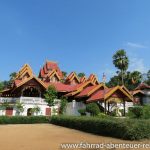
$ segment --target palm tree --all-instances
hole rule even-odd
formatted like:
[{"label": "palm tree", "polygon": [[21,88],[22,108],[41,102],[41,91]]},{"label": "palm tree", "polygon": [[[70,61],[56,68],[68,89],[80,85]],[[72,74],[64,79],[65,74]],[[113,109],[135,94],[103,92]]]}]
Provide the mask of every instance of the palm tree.
[{"label": "palm tree", "polygon": [[129,61],[129,60],[124,49],[120,49],[122,50],[118,50],[113,56],[113,63],[117,69],[118,68],[121,72],[122,84],[124,84],[124,75],[127,69],[128,69]]}]

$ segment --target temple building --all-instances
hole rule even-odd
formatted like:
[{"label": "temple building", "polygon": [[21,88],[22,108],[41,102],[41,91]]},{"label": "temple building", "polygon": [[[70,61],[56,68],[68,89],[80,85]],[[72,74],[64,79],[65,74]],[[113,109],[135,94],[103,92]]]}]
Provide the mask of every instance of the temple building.
[{"label": "temple building", "polygon": [[133,91],[131,91],[132,96],[133,94],[134,99],[134,103],[136,104],[143,105],[150,104],[150,86],[144,83],[142,83]]},{"label": "temple building", "polygon": [[[119,107],[124,110],[123,116],[127,112],[128,108],[133,105],[133,97],[131,93],[123,86],[117,86],[112,88],[108,88],[104,83],[99,82],[96,75],[92,74],[88,77],[82,76],[84,77],[79,78],[75,72],[72,72],[65,78],[57,63],[52,61],[47,61],[41,69],[40,69],[38,77],[33,74],[31,67],[27,64],[24,65],[17,74],[10,88],[5,90],[1,92],[0,100],[1,106],[5,101],[11,105],[4,110],[0,110],[0,115],[16,115],[16,109],[12,106],[18,101],[24,104],[24,112],[20,115],[31,115],[31,111],[33,108],[39,106],[40,110],[37,115],[52,115],[53,111],[52,112],[53,108],[59,109],[59,104],[53,107],[48,106],[44,99],[44,94],[47,89],[51,85],[55,87],[58,93],[59,97],[63,96],[67,97],[68,101],[67,107],[66,114],[71,115],[79,115],[78,109],[85,108],[85,104],[89,103],[93,103],[93,102],[98,104],[101,110],[107,113],[111,113],[115,107]],[[60,99],[57,100],[60,101]]]}]

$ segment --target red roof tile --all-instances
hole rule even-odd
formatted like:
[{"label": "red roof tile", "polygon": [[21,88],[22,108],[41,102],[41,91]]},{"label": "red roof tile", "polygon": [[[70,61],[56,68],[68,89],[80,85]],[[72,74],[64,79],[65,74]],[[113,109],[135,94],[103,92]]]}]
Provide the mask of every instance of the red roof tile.
[{"label": "red roof tile", "polygon": [[134,90],[141,90],[146,89],[150,89],[150,86],[144,83],[142,83]]},{"label": "red roof tile", "polygon": [[88,102],[100,100],[104,99],[104,95],[106,94],[114,88],[107,88],[107,90],[106,88],[104,92],[104,90],[99,90],[90,97],[87,101]]},{"label": "red roof tile", "polygon": [[86,77],[84,76],[80,78],[80,83],[82,83],[86,82]]},{"label": "red roof tile", "polygon": [[39,76],[40,77],[45,78],[43,77],[47,77],[46,76],[50,71],[55,70],[56,70],[56,71],[60,77],[61,78],[63,78],[63,75],[59,67],[58,68],[58,64],[54,62],[47,61],[46,63],[40,71]]},{"label": "red roof tile", "polygon": [[78,78],[78,77],[75,72],[71,72],[67,77],[66,79],[66,83],[70,82],[75,79],[77,82],[78,84],[80,82]]},{"label": "red roof tile", "polygon": [[86,88],[82,91],[80,91],[82,92],[75,97],[83,97],[87,95],[89,95],[87,94],[97,86],[99,85],[93,85],[95,86],[90,86]]},{"label": "red roof tile", "polygon": [[67,85],[59,82],[57,83],[45,83],[47,82],[43,83],[47,86],[47,88],[51,85],[55,86],[56,90],[59,92],[71,92],[73,90],[74,86],[70,85]]},{"label": "red roof tile", "polygon": [[23,81],[21,80],[14,80],[15,87],[16,86],[17,86]]},{"label": "red roof tile", "polygon": [[62,79],[63,75],[59,67],[58,68],[58,64],[55,62],[47,61],[46,64],[48,71],[49,69],[53,70],[53,69],[57,71],[58,74]]}]

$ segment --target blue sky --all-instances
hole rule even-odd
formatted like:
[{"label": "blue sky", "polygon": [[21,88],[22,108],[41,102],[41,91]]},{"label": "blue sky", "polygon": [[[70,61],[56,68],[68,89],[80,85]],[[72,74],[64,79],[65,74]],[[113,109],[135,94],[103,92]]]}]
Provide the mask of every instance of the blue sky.
[{"label": "blue sky", "polygon": [[148,0],[140,1],[142,0],[73,0],[0,0],[0,50],[1,54],[0,73],[0,80],[8,80],[10,72],[18,71],[25,63],[29,63],[36,75],[46,60],[52,60],[58,62],[61,69],[67,72],[75,71],[78,72],[85,72],[87,76],[91,73],[96,73],[101,81],[103,72],[106,74],[107,80],[116,73],[116,69],[112,63],[112,55],[119,49],[125,49],[130,59],[130,65],[129,70],[137,70],[145,72],[150,68],[150,8],[150,1]]}]

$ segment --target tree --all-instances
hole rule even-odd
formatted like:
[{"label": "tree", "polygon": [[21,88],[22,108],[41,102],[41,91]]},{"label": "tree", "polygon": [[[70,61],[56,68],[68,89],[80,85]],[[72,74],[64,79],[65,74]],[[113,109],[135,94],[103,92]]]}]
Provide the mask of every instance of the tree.
[{"label": "tree", "polygon": [[57,95],[58,95],[55,87],[51,85],[52,86],[47,87],[49,88],[47,89],[45,95],[44,93],[45,101],[46,102],[47,102],[49,107],[54,106],[56,104],[55,99],[59,98],[58,97]]},{"label": "tree", "polygon": [[19,116],[22,112],[23,114],[24,108],[24,106],[22,102],[21,104],[18,100],[15,105],[16,111],[16,112]]},{"label": "tree", "polygon": [[85,76],[85,73],[81,72],[82,73],[78,73],[78,77],[80,77],[80,78]]},{"label": "tree", "polygon": [[[131,72],[128,71],[124,76],[124,80],[125,80],[124,84],[129,90],[133,90],[141,83],[142,79],[142,75],[139,71],[135,71]],[[121,85],[121,73],[118,73],[118,76],[116,76],[112,77],[108,83],[105,84],[109,87],[113,87],[119,85]]]},{"label": "tree", "polygon": [[63,77],[66,78],[67,76],[67,72],[63,71],[62,70]]},{"label": "tree", "polygon": [[1,85],[3,85],[1,90],[3,90],[9,88],[10,88],[10,87],[12,84],[17,74],[18,73],[14,72],[9,75],[10,79],[7,81],[0,82],[3,84]]},{"label": "tree", "polygon": [[2,82],[3,86],[3,90],[8,88],[10,84],[10,82],[8,81],[4,81]]},{"label": "tree", "polygon": [[129,60],[126,54],[125,50],[121,49],[122,50],[118,50],[113,56],[113,63],[117,69],[118,68],[120,70],[121,74],[122,86],[124,83],[124,75],[127,69],[128,69],[129,61]]},{"label": "tree", "polygon": [[9,76],[10,77],[10,81],[14,80],[16,77],[17,73],[16,72],[12,72]]},{"label": "tree", "polygon": [[68,102],[66,97],[62,97],[60,103],[60,111],[59,109],[60,114],[64,114],[66,110],[67,104]]},{"label": "tree", "polygon": [[34,106],[36,107],[32,108],[32,114],[36,113],[37,116],[38,114],[41,110],[39,106]]},{"label": "tree", "polygon": [[111,87],[118,86],[116,85],[121,85],[121,81],[120,83],[121,79],[121,78],[118,74],[118,76],[115,76],[109,79],[111,80],[107,83],[106,82],[106,86]]},{"label": "tree", "polygon": [[146,78],[144,82],[149,85],[150,85],[150,69],[146,74]]},{"label": "tree", "polygon": [[100,112],[100,110],[97,104],[95,103],[89,103],[91,104],[87,104],[86,107],[86,111],[88,112],[93,116],[97,116]]},{"label": "tree", "polygon": [[127,72],[127,74],[125,78],[125,85],[129,90],[133,90],[140,84],[142,80],[142,76],[141,72],[137,71],[132,71],[134,72]]},{"label": "tree", "polygon": [[0,82],[0,93],[4,88],[4,83],[2,82]]}]

